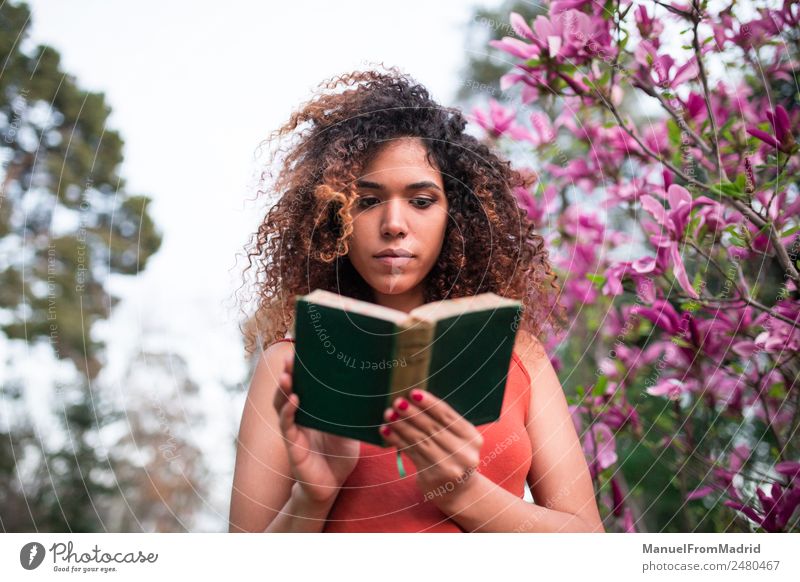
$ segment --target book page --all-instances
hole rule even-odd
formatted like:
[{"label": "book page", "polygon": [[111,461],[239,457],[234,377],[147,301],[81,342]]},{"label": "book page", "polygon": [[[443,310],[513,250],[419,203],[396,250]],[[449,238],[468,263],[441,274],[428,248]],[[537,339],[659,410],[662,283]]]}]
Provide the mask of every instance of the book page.
[{"label": "book page", "polygon": [[502,297],[494,293],[489,292],[473,296],[432,302],[412,310],[409,315],[431,322],[464,313],[487,310],[505,306],[522,304],[519,300]]},{"label": "book page", "polygon": [[402,311],[355,299],[321,289],[317,289],[310,293],[301,297],[307,301],[334,308],[375,318],[393,322],[399,325],[406,323],[409,319],[409,314]]}]

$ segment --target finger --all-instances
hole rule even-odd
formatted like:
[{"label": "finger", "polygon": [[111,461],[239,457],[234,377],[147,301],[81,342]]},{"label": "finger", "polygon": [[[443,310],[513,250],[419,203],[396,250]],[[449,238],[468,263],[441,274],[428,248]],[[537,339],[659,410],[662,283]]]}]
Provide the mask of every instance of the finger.
[{"label": "finger", "polygon": [[[455,410],[446,402],[430,392],[423,390],[415,389],[410,392],[409,405],[423,411],[429,416],[442,426],[455,433],[459,436],[465,439],[474,438],[477,430],[474,426]],[[421,400],[416,399],[420,396]]]},{"label": "finger", "polygon": [[299,398],[296,394],[292,394],[281,411],[280,420],[280,427],[284,436],[288,454],[292,463],[295,467],[303,461],[308,453],[308,447],[303,445],[299,442],[302,436],[300,431],[295,422],[295,415],[296,411],[299,407]]},{"label": "finger", "polygon": [[293,394],[288,397],[286,404],[279,410],[279,426],[286,439],[290,441],[294,441],[297,435],[297,427],[294,421],[295,419],[295,413],[298,407],[299,399],[296,395]]},{"label": "finger", "polygon": [[426,467],[436,464],[436,460],[425,450],[420,446],[414,443],[408,441],[399,433],[395,429],[394,423],[381,426],[381,430],[385,426],[390,427],[391,431],[388,435],[384,434],[384,439],[388,445],[396,447],[398,452],[404,452],[411,458],[418,470],[422,470]]},{"label": "finger", "polygon": [[458,452],[465,446],[466,441],[448,428],[442,426],[424,411],[411,404],[404,411],[398,408],[386,410],[385,419],[391,421],[393,411],[400,418],[390,426],[398,431],[403,439],[412,439],[417,441],[430,440],[436,445],[440,452],[440,459],[445,459]]},{"label": "finger", "polygon": [[273,405],[276,411],[280,412],[280,411],[288,400],[288,398],[292,393],[292,387],[291,376],[284,372],[282,372],[279,377],[277,390],[275,391],[275,395],[273,401]]},{"label": "finger", "polygon": [[434,464],[448,457],[449,453],[445,452],[431,435],[425,433],[416,426],[405,419],[401,419],[394,422],[390,422],[390,410],[383,415],[391,431],[389,436],[385,437],[387,441],[398,446],[398,449],[406,452],[410,455],[418,455],[428,464]]}]

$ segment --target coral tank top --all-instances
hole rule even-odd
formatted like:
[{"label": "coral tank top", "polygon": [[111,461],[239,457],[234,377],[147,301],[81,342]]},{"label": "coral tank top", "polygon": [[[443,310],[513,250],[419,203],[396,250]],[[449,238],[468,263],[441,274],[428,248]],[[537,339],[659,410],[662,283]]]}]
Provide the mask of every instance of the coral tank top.
[{"label": "coral tank top", "polygon": [[[456,533],[464,531],[459,524],[440,511],[432,499],[426,499],[416,482],[416,468],[407,453],[400,453],[407,475],[402,478],[398,474],[396,447],[383,448],[370,443],[360,442],[360,457],[356,466],[343,485],[327,518],[323,532],[423,532]],[[530,377],[518,355],[513,351],[500,417],[497,421],[476,426],[484,439],[477,471],[520,498],[524,498],[524,487],[531,463],[532,447],[526,430],[530,397]],[[295,341],[291,337],[278,341]]]}]

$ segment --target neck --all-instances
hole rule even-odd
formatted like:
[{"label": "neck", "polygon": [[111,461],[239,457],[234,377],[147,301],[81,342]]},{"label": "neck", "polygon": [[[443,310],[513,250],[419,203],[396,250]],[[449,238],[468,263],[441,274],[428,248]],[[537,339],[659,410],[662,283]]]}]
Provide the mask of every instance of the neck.
[{"label": "neck", "polygon": [[376,304],[387,307],[408,313],[413,309],[424,304],[424,296],[422,287],[421,285],[404,293],[398,294],[385,294],[374,291],[374,298]]}]

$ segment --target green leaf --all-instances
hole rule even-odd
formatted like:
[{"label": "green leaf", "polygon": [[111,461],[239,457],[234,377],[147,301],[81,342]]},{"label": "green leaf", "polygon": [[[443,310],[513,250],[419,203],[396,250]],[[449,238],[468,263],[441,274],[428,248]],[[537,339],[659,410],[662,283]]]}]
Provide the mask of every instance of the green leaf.
[{"label": "green leaf", "polygon": [[629,38],[629,34],[626,30],[622,29],[622,35],[620,39],[619,44],[620,50],[624,50],[628,42]]},{"label": "green leaf", "polygon": [[605,283],[607,279],[605,275],[594,273],[586,273],[586,278],[594,284],[598,288],[602,287]]},{"label": "green leaf", "polygon": [[599,378],[599,379],[595,385],[592,392],[592,396],[602,396],[606,389],[608,382],[608,378],[604,375]]},{"label": "green leaf", "polygon": [[800,225],[796,225],[796,226],[790,228],[781,233],[781,238],[790,236],[800,230]]},{"label": "green leaf", "polygon": [[668,132],[668,136],[670,144],[676,146],[680,145],[681,137],[681,131],[678,125],[674,120],[670,118],[666,123]]},{"label": "green leaf", "polygon": [[784,384],[779,382],[780,383],[775,383],[771,385],[769,389],[768,396],[774,398],[782,398],[785,394],[784,388]]},{"label": "green leaf", "polygon": [[745,199],[746,197],[743,186],[741,187],[734,183],[728,182],[718,184],[712,184],[710,187],[715,193],[721,196],[737,199]]},{"label": "green leaf", "polygon": [[[686,348],[690,348],[691,346],[686,340],[680,337],[676,336],[671,339],[671,342],[680,347]],[[696,302],[692,301],[687,303],[683,310],[686,311],[695,311],[695,309],[687,309],[686,306],[698,305]]]}]

